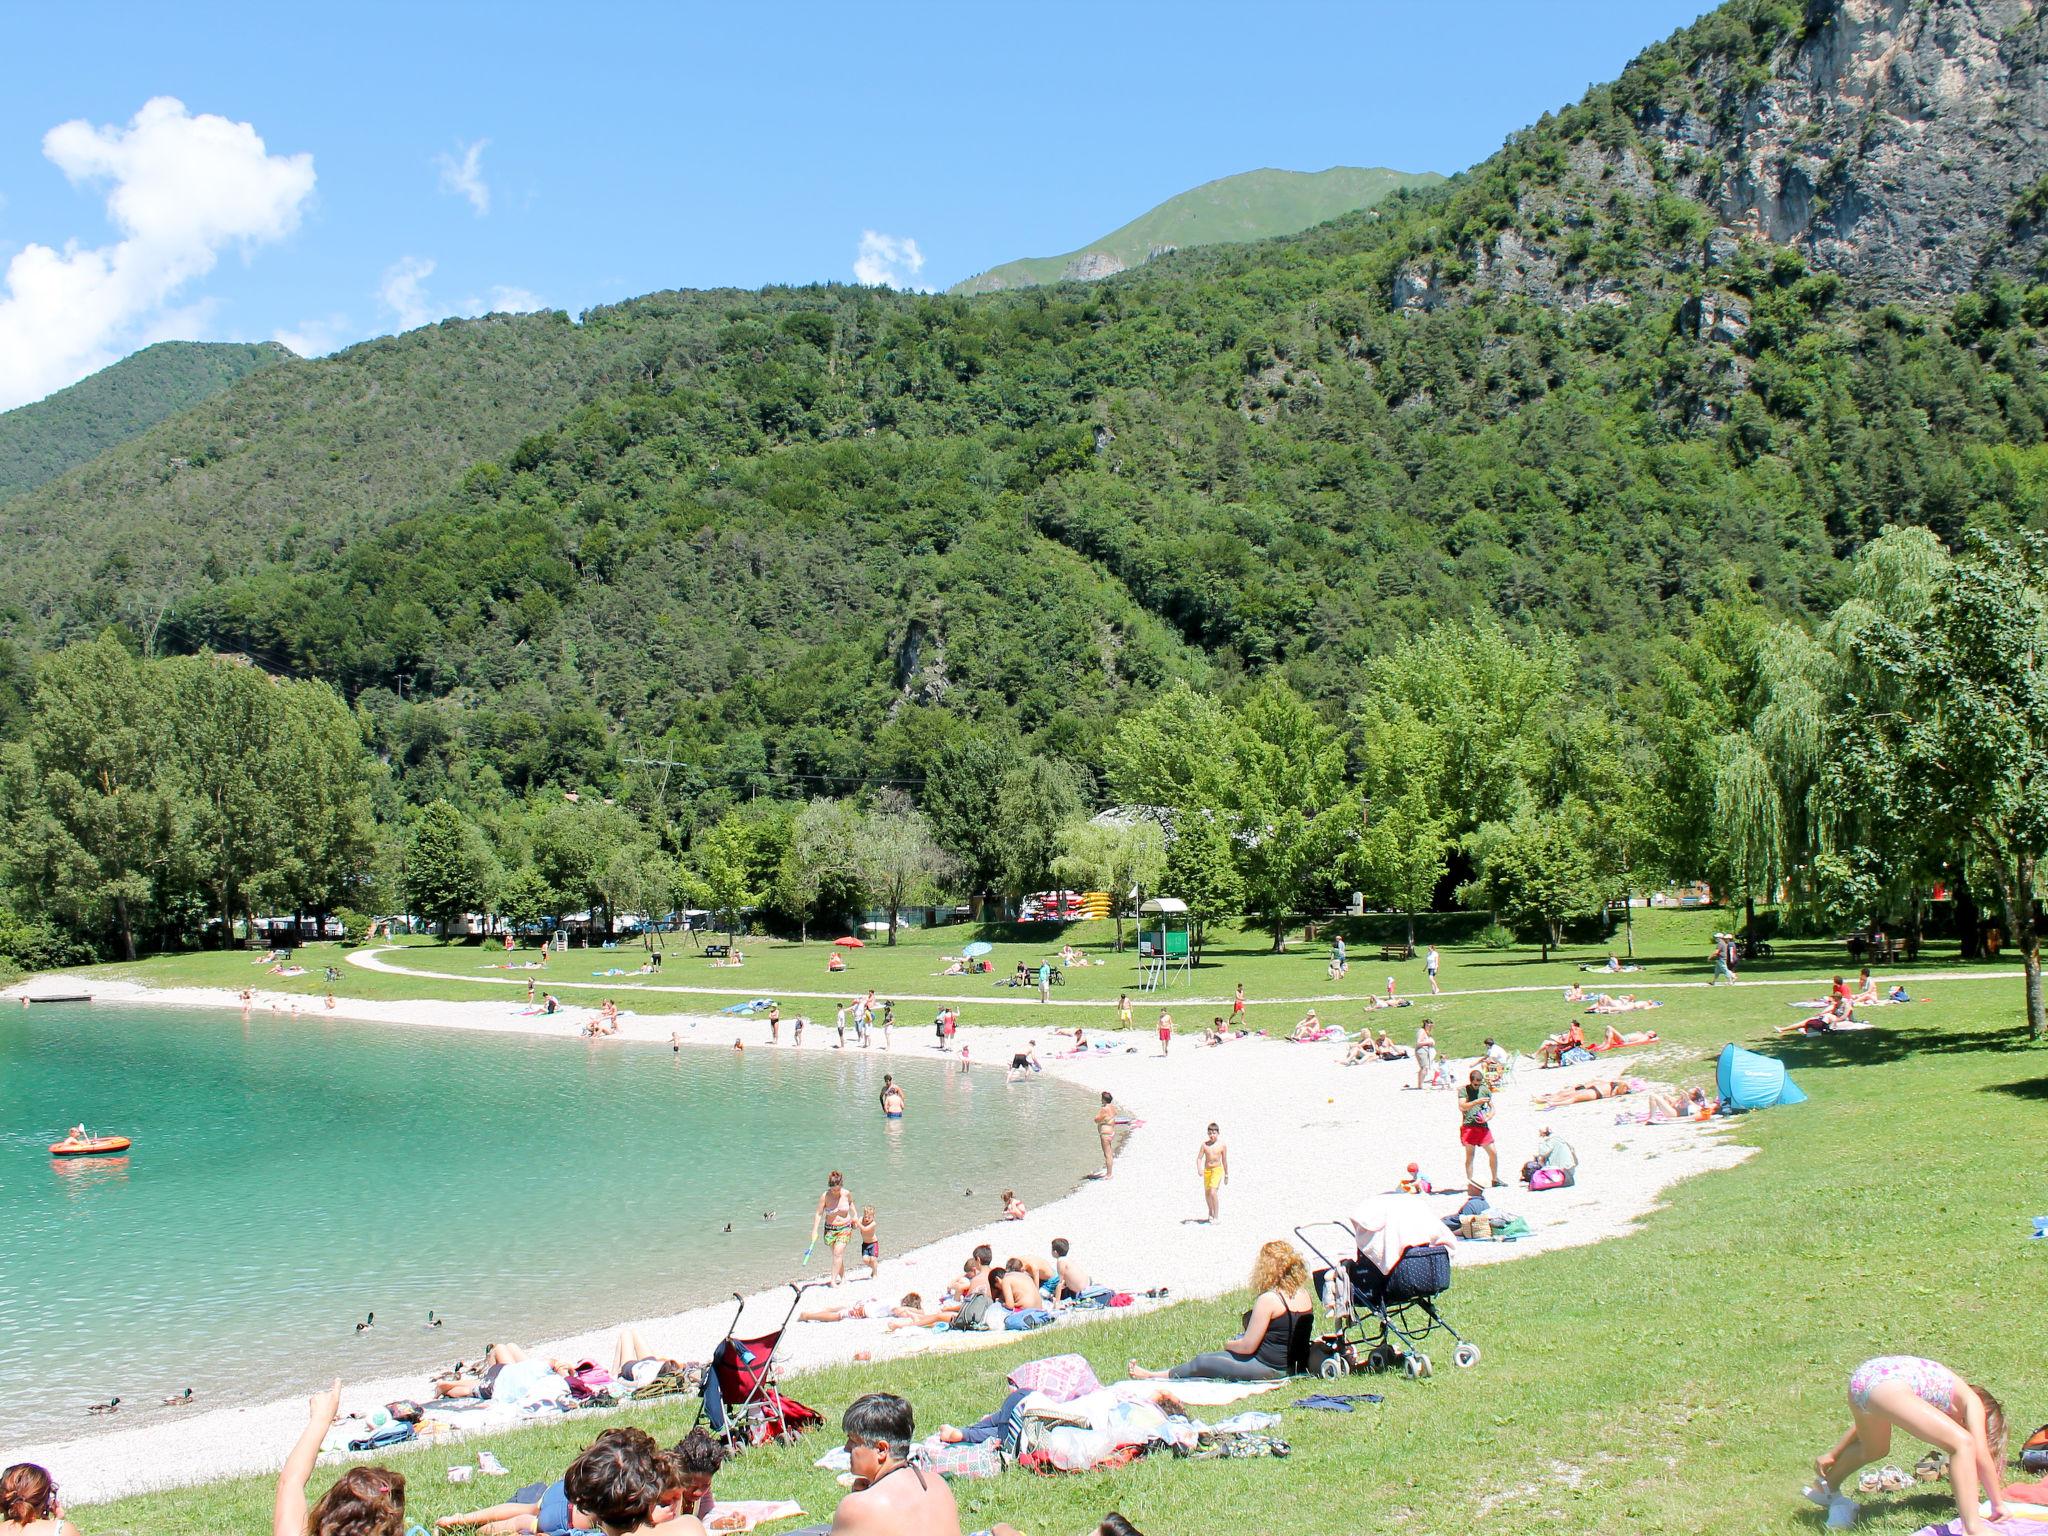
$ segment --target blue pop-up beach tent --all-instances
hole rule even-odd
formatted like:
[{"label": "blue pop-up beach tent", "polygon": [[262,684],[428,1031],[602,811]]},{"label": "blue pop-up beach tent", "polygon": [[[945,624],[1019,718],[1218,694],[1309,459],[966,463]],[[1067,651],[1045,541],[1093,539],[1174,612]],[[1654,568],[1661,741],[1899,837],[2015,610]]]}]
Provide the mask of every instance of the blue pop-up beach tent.
[{"label": "blue pop-up beach tent", "polygon": [[1724,1110],[1746,1110],[1805,1102],[1806,1096],[1791,1079],[1783,1062],[1739,1047],[1731,1043],[1724,1047],[1717,1064],[1717,1081],[1721,1105]]}]

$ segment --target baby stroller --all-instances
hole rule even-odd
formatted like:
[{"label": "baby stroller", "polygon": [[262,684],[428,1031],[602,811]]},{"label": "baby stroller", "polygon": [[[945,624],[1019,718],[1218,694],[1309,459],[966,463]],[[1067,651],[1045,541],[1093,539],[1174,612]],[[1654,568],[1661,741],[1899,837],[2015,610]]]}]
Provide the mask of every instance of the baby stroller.
[{"label": "baby stroller", "polygon": [[[1413,1379],[1430,1377],[1434,1366],[1421,1345],[1434,1333],[1443,1331],[1456,1341],[1451,1359],[1461,1369],[1476,1365],[1482,1357],[1478,1346],[1464,1339],[1438,1309],[1435,1301],[1451,1286],[1451,1267],[1447,1243],[1411,1246],[1387,1275],[1357,1253],[1356,1236],[1348,1225],[1333,1222],[1295,1228],[1296,1238],[1324,1267],[1315,1271],[1312,1280],[1328,1311],[1334,1330],[1313,1342],[1310,1369],[1329,1380],[1360,1370],[1377,1373],[1399,1366]],[[1348,1245],[1353,1257],[1337,1259],[1330,1256]],[[1317,1231],[1329,1252],[1307,1235]]]},{"label": "baby stroller", "polygon": [[771,1442],[793,1443],[798,1435],[822,1422],[819,1413],[782,1393],[775,1376],[774,1359],[780,1338],[800,1303],[803,1287],[792,1284],[793,1298],[782,1322],[770,1332],[743,1340],[735,1335],[746,1301],[736,1292],[733,1297],[739,1307],[725,1337],[714,1349],[704,1377],[698,1424],[706,1423],[731,1451]]}]

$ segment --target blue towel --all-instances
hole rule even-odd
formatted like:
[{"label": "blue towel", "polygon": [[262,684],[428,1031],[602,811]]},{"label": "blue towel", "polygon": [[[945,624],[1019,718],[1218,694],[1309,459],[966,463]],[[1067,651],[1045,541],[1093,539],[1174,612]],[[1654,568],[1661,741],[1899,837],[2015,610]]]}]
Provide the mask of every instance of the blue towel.
[{"label": "blue towel", "polygon": [[1349,1413],[1354,1411],[1353,1405],[1360,1402],[1381,1403],[1385,1400],[1382,1395],[1373,1393],[1355,1394],[1331,1394],[1317,1393],[1294,1401],[1292,1407]]}]

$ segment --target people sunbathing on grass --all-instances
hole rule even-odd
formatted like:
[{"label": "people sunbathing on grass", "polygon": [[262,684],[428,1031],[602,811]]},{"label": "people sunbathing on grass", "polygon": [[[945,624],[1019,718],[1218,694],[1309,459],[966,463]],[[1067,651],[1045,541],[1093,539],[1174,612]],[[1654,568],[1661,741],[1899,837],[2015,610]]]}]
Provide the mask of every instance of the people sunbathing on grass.
[{"label": "people sunbathing on grass", "polygon": [[1533,1101],[1537,1106],[1553,1108],[1582,1103],[1593,1102],[1643,1092],[1647,1085],[1643,1079],[1631,1077],[1583,1084],[1536,1096]]},{"label": "people sunbathing on grass", "polygon": [[1217,1351],[1203,1353],[1166,1371],[1148,1370],[1132,1359],[1128,1374],[1135,1380],[1213,1379],[1236,1381],[1278,1380],[1293,1372],[1305,1358],[1313,1319],[1314,1300],[1304,1259],[1288,1242],[1276,1240],[1265,1243],[1259,1251],[1249,1281],[1256,1300],[1245,1316],[1243,1331]]},{"label": "people sunbathing on grass", "polygon": [[1844,993],[1832,997],[1819,1013],[1791,1024],[1777,1027],[1773,1032],[1780,1036],[1797,1033],[1822,1033],[1841,1028],[1854,1022],[1852,999]]},{"label": "people sunbathing on grass", "polygon": [[1648,1010],[1663,1006],[1659,1002],[1647,999],[1639,999],[1632,994],[1623,993],[1615,996],[1596,998],[1591,1004],[1588,1011],[1597,1014],[1609,1014]]},{"label": "people sunbathing on grass", "polygon": [[[1586,1042],[1581,1022],[1575,1016],[1566,1031],[1550,1036],[1540,1045],[1537,1053],[1541,1067],[1556,1067],[1560,1065],[1562,1055],[1571,1050],[1585,1048]],[[1616,1033],[1609,1025],[1609,1034]]]},{"label": "people sunbathing on grass", "polygon": [[1583,1002],[1588,1000],[1589,995],[1583,986],[1575,981],[1567,986],[1564,991],[1564,1000],[1571,1002]]},{"label": "people sunbathing on grass", "polygon": [[1860,971],[1856,988],[1849,998],[1852,1005],[1876,1005],[1882,1000],[1878,983],[1874,980],[1868,967],[1863,967]]},{"label": "people sunbathing on grass", "polygon": [[1655,1042],[1658,1038],[1656,1031],[1634,1031],[1623,1033],[1610,1024],[1606,1029],[1605,1038],[1597,1048],[1603,1051],[1645,1045]]}]

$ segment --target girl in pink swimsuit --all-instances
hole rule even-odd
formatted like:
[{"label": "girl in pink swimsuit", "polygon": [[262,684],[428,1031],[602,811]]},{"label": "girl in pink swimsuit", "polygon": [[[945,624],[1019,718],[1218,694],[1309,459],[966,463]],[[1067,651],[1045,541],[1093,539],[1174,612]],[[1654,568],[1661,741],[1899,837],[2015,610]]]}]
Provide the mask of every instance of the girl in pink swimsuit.
[{"label": "girl in pink swimsuit", "polygon": [[1990,1500],[1992,1519],[2003,1518],[2001,1469],[2007,1431],[2002,1407],[1987,1389],[1966,1383],[1947,1367],[1922,1357],[1886,1356],[1865,1361],[1851,1376],[1847,1392],[1854,1425],[1832,1452],[1816,1460],[1818,1479],[1806,1496],[1828,1510],[1827,1526],[1843,1529],[1855,1519],[1858,1506],[1842,1491],[1862,1467],[1887,1455],[1895,1427],[1948,1453],[1962,1531],[1968,1536],[1983,1536],[1990,1529],[1978,1510],[1980,1494]]}]

